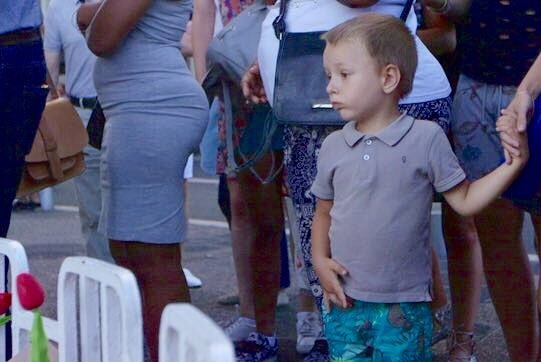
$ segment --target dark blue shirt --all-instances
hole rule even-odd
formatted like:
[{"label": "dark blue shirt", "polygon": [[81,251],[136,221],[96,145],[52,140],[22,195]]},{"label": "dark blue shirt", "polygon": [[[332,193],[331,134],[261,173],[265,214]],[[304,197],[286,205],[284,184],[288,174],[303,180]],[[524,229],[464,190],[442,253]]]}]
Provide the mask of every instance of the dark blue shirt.
[{"label": "dark blue shirt", "polygon": [[460,27],[459,48],[461,72],[471,78],[488,84],[509,85],[518,85],[538,55],[541,50],[541,0],[473,0],[471,5],[469,21]]}]

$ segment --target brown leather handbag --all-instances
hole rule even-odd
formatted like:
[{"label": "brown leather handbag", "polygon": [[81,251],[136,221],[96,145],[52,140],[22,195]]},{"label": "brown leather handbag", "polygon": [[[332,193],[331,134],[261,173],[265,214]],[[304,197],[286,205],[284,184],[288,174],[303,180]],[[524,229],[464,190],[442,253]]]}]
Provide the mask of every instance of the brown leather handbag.
[{"label": "brown leather handbag", "polygon": [[88,136],[85,128],[75,109],[67,98],[58,98],[46,104],[30,153],[26,157],[26,163],[16,197],[23,196],[57,184],[79,175],[85,170],[85,166],[83,150],[88,143]]}]

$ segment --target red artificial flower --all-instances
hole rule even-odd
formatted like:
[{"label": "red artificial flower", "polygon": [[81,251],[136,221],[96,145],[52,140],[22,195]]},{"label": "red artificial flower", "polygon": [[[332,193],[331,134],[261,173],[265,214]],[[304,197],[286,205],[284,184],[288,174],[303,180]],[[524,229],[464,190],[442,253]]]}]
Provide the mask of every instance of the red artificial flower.
[{"label": "red artificial flower", "polygon": [[11,305],[12,300],[12,296],[11,293],[7,292],[3,293],[0,293],[0,315],[5,314],[9,309]]},{"label": "red artificial flower", "polygon": [[43,303],[45,299],[45,293],[40,283],[32,274],[28,273],[22,273],[17,276],[16,280],[16,284],[19,300],[23,308],[27,310],[33,310],[39,308]]}]

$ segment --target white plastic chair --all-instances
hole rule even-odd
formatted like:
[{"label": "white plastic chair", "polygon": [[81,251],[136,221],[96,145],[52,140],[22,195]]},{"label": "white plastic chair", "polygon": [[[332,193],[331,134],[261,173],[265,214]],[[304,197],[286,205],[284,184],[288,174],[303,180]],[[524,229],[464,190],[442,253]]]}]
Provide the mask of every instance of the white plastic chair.
[{"label": "white plastic chair", "polygon": [[164,310],[161,317],[159,343],[159,362],[235,362],[234,350],[231,342],[224,333],[222,329],[207,316],[191,304],[178,303],[168,305]]},{"label": "white plastic chair", "polygon": [[[10,239],[0,238],[0,256],[5,256],[0,258],[0,291],[6,292],[5,273],[4,274],[6,258],[9,262],[10,279],[7,291],[12,292],[12,304],[11,309],[12,321],[11,325],[12,331],[12,351],[14,356],[22,348],[28,345],[29,339],[29,332],[31,329],[33,321],[33,313],[23,309],[19,302],[17,294],[14,289],[15,285],[16,276],[22,273],[29,271],[27,257],[25,250],[21,243]],[[58,326],[56,321],[45,317],[44,316],[43,321],[49,339],[59,344]],[[6,361],[5,336],[6,330],[6,326],[0,327],[0,361]]]},{"label": "white plastic chair", "polygon": [[115,265],[91,258],[83,257],[69,257],[62,263],[58,281],[58,320],[62,342],[59,346],[59,362],[143,362],[143,330],[141,300],[137,283],[133,274],[128,270]]}]

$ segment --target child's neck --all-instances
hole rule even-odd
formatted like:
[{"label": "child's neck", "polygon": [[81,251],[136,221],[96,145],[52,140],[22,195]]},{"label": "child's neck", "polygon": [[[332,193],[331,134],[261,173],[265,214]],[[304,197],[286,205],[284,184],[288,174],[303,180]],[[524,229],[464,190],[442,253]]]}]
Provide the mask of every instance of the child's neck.
[{"label": "child's neck", "polygon": [[397,107],[385,107],[385,108],[375,113],[370,116],[366,117],[361,120],[357,120],[355,128],[358,131],[365,134],[375,134],[384,129],[388,126],[400,116],[400,113]]}]

